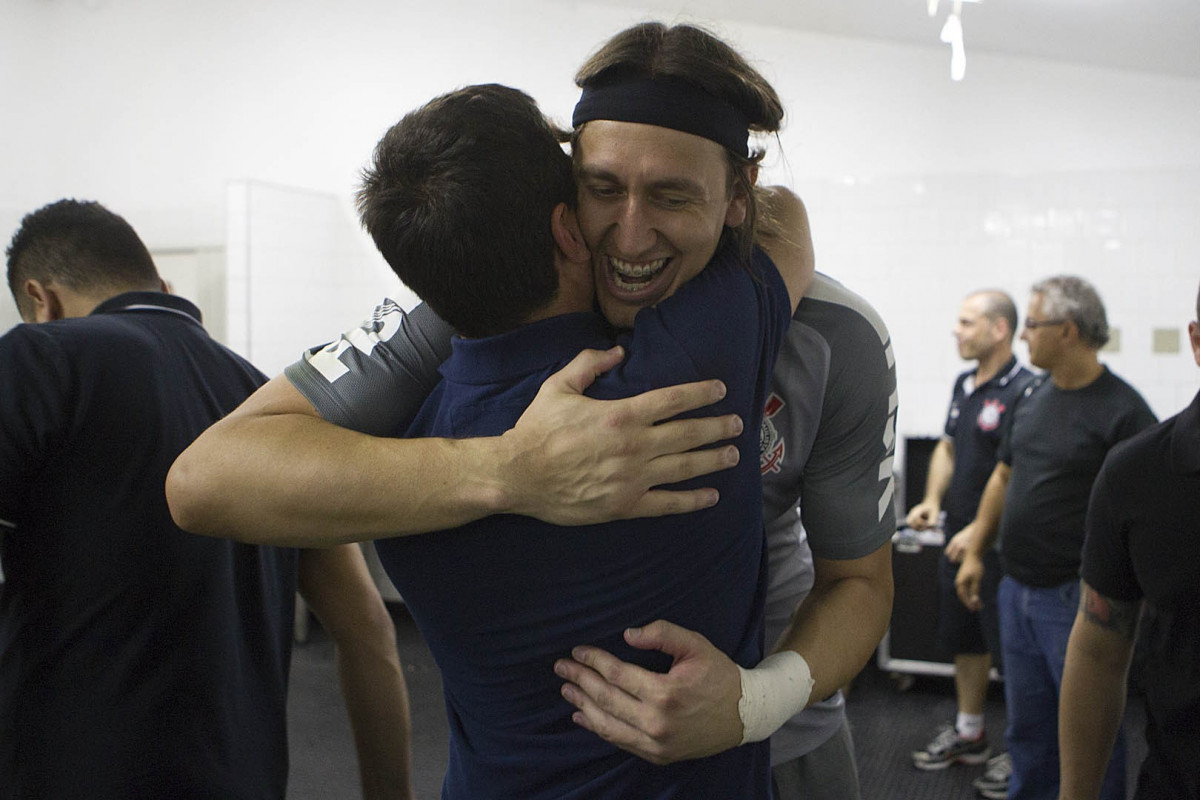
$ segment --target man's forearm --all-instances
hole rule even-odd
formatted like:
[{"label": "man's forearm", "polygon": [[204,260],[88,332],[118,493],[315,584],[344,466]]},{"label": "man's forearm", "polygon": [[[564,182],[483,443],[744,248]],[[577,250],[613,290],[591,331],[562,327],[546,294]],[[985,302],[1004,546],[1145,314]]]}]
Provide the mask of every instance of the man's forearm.
[{"label": "man's forearm", "polygon": [[319,546],[436,530],[455,526],[504,509],[504,495],[494,478],[498,461],[498,438],[465,440],[424,439],[405,440],[370,437],[300,414],[277,414],[268,416],[232,416],[218,422],[181,455],[168,476],[167,495],[175,519],[184,530],[256,543],[296,546]]},{"label": "man's forearm", "polygon": [[582,394],[597,375],[621,362],[622,350],[608,351],[584,351],[546,382],[515,426],[500,436],[464,440],[379,438],[344,429],[322,419],[310,402],[283,376],[269,382],[184,450],[168,474],[165,491],[172,515],[183,530],[255,543],[319,547],[337,543],[428,532],[458,526],[493,513],[525,514],[556,525],[582,525],[625,518],[684,513],[711,506],[719,499],[714,489],[665,490],[653,488],[673,484],[736,465],[739,453],[734,445],[706,446],[739,435],[742,421],[735,415],[677,420],[678,415],[710,405],[725,395],[720,381],[703,381],[658,389],[620,400],[593,400]]},{"label": "man's forearm", "polygon": [[953,446],[950,439],[944,438],[938,442],[931,455],[927,473],[925,493],[922,501],[909,510],[906,520],[909,526],[918,530],[925,530],[933,528],[938,524],[941,510],[941,504],[952,478],[954,469],[953,454]]},{"label": "man's forearm", "polygon": [[398,659],[382,657],[376,653],[357,654],[342,646],[337,647],[338,674],[355,741],[364,800],[410,800],[412,784],[411,725],[406,683]]},{"label": "man's forearm", "polygon": [[854,677],[870,657],[889,623],[892,597],[891,541],[866,557],[846,561],[816,560],[816,582],[775,649],[797,651],[809,668],[796,670],[793,658],[773,658],[751,670],[743,670],[701,635],[661,620],[626,632],[626,642],[635,648],[665,652],[674,662],[666,675],[646,670],[594,647],[576,647],[571,658],[556,662],[556,672],[567,682],[563,695],[580,710],[574,721],[608,741],[656,764],[715,754],[738,744],[746,735],[769,736],[783,722],[778,707],[800,697],[794,690],[799,687],[810,703],[827,697]]},{"label": "man's forearm", "polygon": [[999,530],[999,526],[1003,511],[1008,484],[1012,469],[1002,462],[998,461],[985,487],[973,524],[973,533],[966,547],[968,552],[980,558],[994,546]]},{"label": "man's forearm", "polygon": [[[1062,758],[1062,784],[1060,797],[1064,800],[1084,800],[1098,797],[1106,768],[1126,705],[1126,663],[1094,657],[1073,631],[1064,669],[1059,717],[1059,735]],[[1076,629],[1089,623],[1076,620]]]},{"label": "man's forearm", "polygon": [[930,463],[927,476],[924,502],[940,506],[951,481],[954,472],[953,447],[949,439],[942,438],[936,445],[930,459]]},{"label": "man's forearm", "polygon": [[1062,769],[1060,799],[1065,800],[1093,800],[1099,796],[1105,773],[1125,708],[1128,669],[1133,650],[1140,604],[1112,600],[1098,593],[1082,581],[1080,609],[1071,632],[1065,662],[1059,711],[1059,742]]},{"label": "man's forearm", "polygon": [[778,651],[788,649],[798,652],[808,663],[814,682],[809,704],[824,699],[852,680],[869,660],[887,629],[890,619],[893,596],[891,561],[891,543],[887,542],[869,556],[851,561],[815,560],[816,581],[812,590],[796,612],[791,623],[774,649]]},{"label": "man's forearm", "polygon": [[335,643],[338,672],[345,704],[355,741],[364,800],[412,800],[409,699],[398,653],[393,621],[372,579],[360,546],[352,544],[317,550],[302,550],[299,557],[299,590]]}]

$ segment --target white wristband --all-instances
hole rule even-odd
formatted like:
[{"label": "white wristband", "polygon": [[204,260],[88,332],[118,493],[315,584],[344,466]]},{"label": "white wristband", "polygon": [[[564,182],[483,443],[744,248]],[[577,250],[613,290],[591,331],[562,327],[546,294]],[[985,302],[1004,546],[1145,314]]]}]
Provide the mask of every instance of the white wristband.
[{"label": "white wristband", "polygon": [[744,729],[742,744],[761,741],[772,735],[789,719],[806,706],[814,684],[809,666],[802,656],[792,650],[784,650],[764,658],[755,668],[749,670],[739,667],[742,694],[737,707]]}]

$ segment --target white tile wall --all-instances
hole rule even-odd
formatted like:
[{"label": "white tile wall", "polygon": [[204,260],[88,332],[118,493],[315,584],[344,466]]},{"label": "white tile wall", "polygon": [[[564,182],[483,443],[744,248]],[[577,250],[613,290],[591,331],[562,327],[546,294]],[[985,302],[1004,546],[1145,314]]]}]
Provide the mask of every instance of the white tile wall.
[{"label": "white tile wall", "polygon": [[227,189],[228,343],[272,376],[297,359],[304,348],[327,342],[365,318],[382,298],[389,297],[409,308],[417,299],[396,279],[358,224],[349,205],[333,195],[252,181],[232,182]]},{"label": "white tile wall", "polygon": [[[905,435],[936,435],[941,428],[953,378],[963,367],[949,333],[961,298],[977,288],[1000,287],[1014,296],[1023,319],[1031,283],[1054,274],[1073,273],[1093,281],[1105,302],[1111,326],[1121,328],[1122,351],[1103,355],[1109,367],[1135,385],[1160,417],[1172,415],[1190,401],[1200,384],[1200,376],[1188,346],[1169,356],[1150,352],[1153,328],[1178,327],[1186,343],[1186,322],[1195,318],[1200,261],[1200,168],[1165,170],[1125,170],[1021,175],[931,175],[850,182],[828,181],[808,192],[818,265],[869,299],[886,319],[895,340],[900,396],[899,432]],[[1023,344],[1016,344],[1019,358],[1028,356]]]}]

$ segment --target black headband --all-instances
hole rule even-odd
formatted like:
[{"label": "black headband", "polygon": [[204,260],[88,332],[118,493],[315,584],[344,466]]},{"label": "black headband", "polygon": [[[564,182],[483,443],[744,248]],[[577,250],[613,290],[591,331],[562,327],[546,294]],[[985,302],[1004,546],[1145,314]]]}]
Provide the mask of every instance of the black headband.
[{"label": "black headband", "polygon": [[748,134],[749,121],[744,114],[724,101],[685,81],[672,78],[648,78],[641,77],[606,83],[600,86],[585,87],[573,114],[572,125],[576,128],[591,120],[607,120],[655,125],[697,135],[715,142],[742,157],[749,157]]}]

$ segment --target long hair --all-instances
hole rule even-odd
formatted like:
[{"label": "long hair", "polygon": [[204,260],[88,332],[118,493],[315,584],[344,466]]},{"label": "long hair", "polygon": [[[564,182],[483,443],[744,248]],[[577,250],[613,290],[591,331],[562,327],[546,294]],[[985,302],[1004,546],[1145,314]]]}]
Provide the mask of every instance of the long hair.
[{"label": "long hair", "polygon": [[[610,80],[630,77],[673,78],[688,82],[739,110],[749,121],[749,132],[777,133],[782,125],[785,109],[771,84],[733,48],[710,32],[693,25],[668,26],[659,22],[647,22],[622,30],[599,48],[578,70],[574,82],[582,89],[603,84]],[[759,148],[746,157],[725,149],[730,191],[741,190],[748,198],[746,219],[733,233],[743,256],[748,258],[760,220],[760,210],[754,187],[747,178],[748,169],[761,161],[766,151]],[[572,151],[578,159],[580,128],[571,135]]]}]

